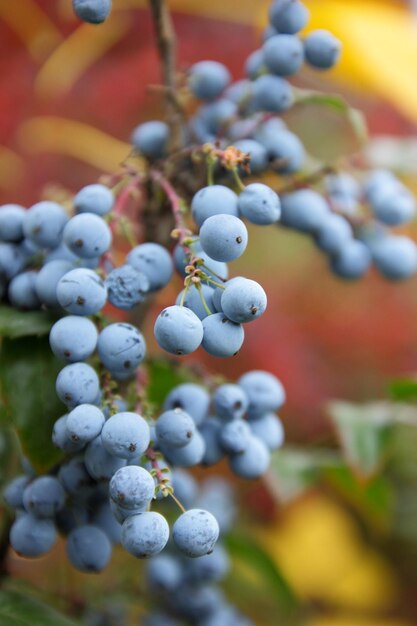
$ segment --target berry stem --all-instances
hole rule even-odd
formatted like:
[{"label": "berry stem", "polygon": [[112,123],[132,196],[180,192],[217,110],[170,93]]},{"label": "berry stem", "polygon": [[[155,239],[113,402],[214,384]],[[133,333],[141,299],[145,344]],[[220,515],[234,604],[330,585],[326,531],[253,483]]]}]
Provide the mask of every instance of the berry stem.
[{"label": "berry stem", "polygon": [[212,312],[208,306],[203,294],[201,284],[197,284],[196,287],[198,290],[200,298],[202,302],[204,308],[208,315],[212,315],[213,312]]}]

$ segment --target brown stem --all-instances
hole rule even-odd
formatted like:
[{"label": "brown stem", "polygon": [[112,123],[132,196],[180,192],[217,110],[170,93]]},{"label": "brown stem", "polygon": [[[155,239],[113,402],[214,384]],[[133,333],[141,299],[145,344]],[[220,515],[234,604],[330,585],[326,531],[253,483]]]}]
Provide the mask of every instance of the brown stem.
[{"label": "brown stem", "polygon": [[171,17],[166,0],[149,0],[153,20],[157,43],[158,50],[161,62],[163,80],[165,91],[167,114],[167,120],[171,130],[169,151],[176,150],[181,147],[181,129],[183,114],[182,108],[177,96],[176,83],[176,38]]}]

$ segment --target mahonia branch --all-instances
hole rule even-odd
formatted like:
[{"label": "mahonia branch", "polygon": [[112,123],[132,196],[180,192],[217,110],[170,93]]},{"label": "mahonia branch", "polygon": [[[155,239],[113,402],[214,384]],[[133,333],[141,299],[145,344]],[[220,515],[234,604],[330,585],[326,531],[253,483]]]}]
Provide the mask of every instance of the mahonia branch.
[{"label": "mahonia branch", "polygon": [[150,8],[153,20],[157,46],[161,63],[163,82],[165,89],[167,116],[167,120],[170,127],[170,143],[169,147],[170,151],[176,150],[181,147],[181,130],[183,115],[182,108],[177,95],[176,82],[176,37],[170,13],[167,5],[166,0],[149,0],[150,4]]}]

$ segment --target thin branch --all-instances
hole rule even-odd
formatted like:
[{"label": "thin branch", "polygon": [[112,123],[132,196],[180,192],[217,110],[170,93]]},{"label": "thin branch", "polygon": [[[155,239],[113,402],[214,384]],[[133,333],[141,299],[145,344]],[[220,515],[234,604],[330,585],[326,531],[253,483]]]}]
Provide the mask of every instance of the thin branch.
[{"label": "thin branch", "polygon": [[150,4],[150,8],[153,20],[159,56],[161,61],[163,81],[165,89],[165,93],[167,112],[167,120],[171,130],[170,141],[170,151],[179,149],[181,146],[181,126],[183,114],[181,105],[177,96],[176,83],[176,38],[171,17],[166,0],[149,0]]}]

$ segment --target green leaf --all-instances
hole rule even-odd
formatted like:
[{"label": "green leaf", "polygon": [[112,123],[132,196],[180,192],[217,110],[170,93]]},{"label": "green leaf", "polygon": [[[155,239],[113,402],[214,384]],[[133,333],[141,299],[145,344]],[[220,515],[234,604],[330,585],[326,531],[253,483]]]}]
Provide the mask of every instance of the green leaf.
[{"label": "green leaf", "polygon": [[395,405],[385,402],[378,402],[361,405],[357,405],[344,402],[333,402],[328,407],[331,419],[335,427],[348,463],[359,475],[368,478],[377,472],[386,459],[389,450],[393,441],[393,426],[401,419],[406,419],[406,411],[401,410]]},{"label": "green leaf", "polygon": [[[363,148],[367,141],[368,137],[365,118],[360,111],[350,106],[343,97],[337,95],[307,90],[295,89],[295,103],[286,116],[288,120],[290,128],[299,134],[309,154],[326,162],[333,162],[335,158],[354,153]],[[320,124],[312,124],[311,119],[320,119]]]},{"label": "green leaf", "polygon": [[259,579],[259,584],[264,591],[269,589],[269,593],[273,595],[279,605],[286,610],[292,610],[299,606],[299,602],[294,592],[285,579],[274,561],[269,555],[250,535],[244,534],[233,533],[226,538],[226,545],[233,560],[238,564],[239,562],[246,566],[250,565],[251,573]]},{"label": "green leaf", "polygon": [[398,379],[391,382],[389,386],[389,391],[391,396],[394,400],[403,401],[412,401],[417,400],[417,379],[405,378],[403,379]]},{"label": "green leaf", "polygon": [[378,476],[369,481],[364,481],[360,479],[354,474],[350,468],[345,465],[340,466],[326,469],[323,477],[327,483],[342,496],[344,500],[350,504],[360,513],[361,517],[365,516],[378,530],[388,531],[391,526],[391,520],[394,503],[392,482],[384,476]]},{"label": "green leaf", "polygon": [[197,379],[192,373],[190,369],[178,365],[175,361],[171,361],[167,359],[152,359],[147,365],[147,370],[149,382],[147,388],[147,398],[149,402],[159,407],[163,404],[166,396],[175,386],[185,382],[193,382]]},{"label": "green leaf", "polygon": [[55,379],[62,365],[51,352],[47,338],[26,337],[18,339],[4,339],[0,349],[0,425],[15,428],[19,436],[23,451],[37,470],[41,471],[48,468],[60,458],[61,453],[54,448],[51,439],[53,423],[65,411],[55,392]]},{"label": "green leaf", "polygon": [[325,450],[312,450],[308,451],[287,447],[276,452],[272,457],[270,469],[267,476],[268,485],[279,501],[288,502],[298,498],[305,492],[315,486],[320,480],[324,470],[328,468],[337,467],[341,465],[341,458],[335,453]]},{"label": "green leaf", "polygon": [[28,596],[27,593],[11,590],[0,590],[0,622],[1,626],[76,626],[77,623],[36,599]]},{"label": "green leaf", "polygon": [[49,334],[52,324],[56,321],[56,317],[49,313],[38,311],[21,312],[11,307],[5,306],[0,306],[0,337],[15,338],[24,337],[33,335],[37,336],[41,336]]}]

